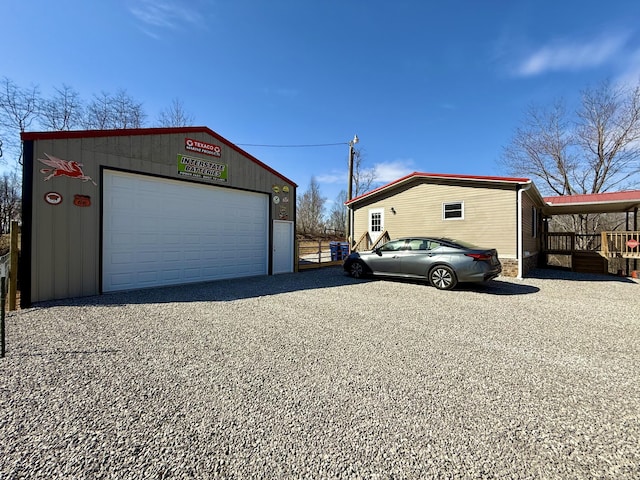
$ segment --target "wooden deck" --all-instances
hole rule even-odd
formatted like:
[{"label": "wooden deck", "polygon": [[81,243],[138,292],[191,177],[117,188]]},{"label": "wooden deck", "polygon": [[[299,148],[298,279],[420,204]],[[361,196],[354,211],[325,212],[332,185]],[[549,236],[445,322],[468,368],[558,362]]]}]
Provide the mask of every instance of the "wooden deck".
[{"label": "wooden deck", "polygon": [[545,253],[570,255],[576,252],[596,252],[605,258],[619,258],[640,259],[640,231],[605,231],[600,234],[590,235],[577,234],[570,232],[551,232],[544,234],[544,247]]}]

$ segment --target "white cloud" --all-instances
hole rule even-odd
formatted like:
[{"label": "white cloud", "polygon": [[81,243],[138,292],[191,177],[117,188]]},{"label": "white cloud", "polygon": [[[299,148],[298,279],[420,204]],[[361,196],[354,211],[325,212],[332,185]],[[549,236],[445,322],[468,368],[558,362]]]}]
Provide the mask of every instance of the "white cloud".
[{"label": "white cloud", "polygon": [[[128,9],[137,19],[148,27],[157,28],[164,28],[175,29],[186,23],[193,24],[197,24],[201,22],[201,17],[197,9],[188,4],[184,4],[180,1],[172,0],[159,1],[147,0],[136,0],[135,4]],[[148,29],[144,29],[145,33],[156,36],[150,33]]]},{"label": "white cloud", "polygon": [[[374,165],[372,169],[375,175],[375,181],[376,185],[382,185],[393,181],[414,172],[413,164],[413,160],[407,159],[399,159],[394,161],[378,163]],[[333,171],[315,176],[316,181],[321,184],[345,184],[345,190],[348,182],[348,174],[347,170],[341,171]]]},{"label": "white cloud", "polygon": [[534,52],[520,64],[516,71],[518,76],[535,76],[551,71],[578,70],[596,67],[614,60],[617,54],[621,52],[628,38],[628,34],[618,34],[607,37],[603,36],[590,42],[560,43],[545,46]]},{"label": "white cloud", "polygon": [[388,183],[414,172],[413,164],[415,163],[410,159],[399,159],[389,162],[378,163],[374,166],[376,181],[382,184]]},{"label": "white cloud", "polygon": [[344,183],[348,183],[348,172],[345,171],[344,173],[332,172],[319,175],[316,175],[315,178],[318,183],[331,184]]}]

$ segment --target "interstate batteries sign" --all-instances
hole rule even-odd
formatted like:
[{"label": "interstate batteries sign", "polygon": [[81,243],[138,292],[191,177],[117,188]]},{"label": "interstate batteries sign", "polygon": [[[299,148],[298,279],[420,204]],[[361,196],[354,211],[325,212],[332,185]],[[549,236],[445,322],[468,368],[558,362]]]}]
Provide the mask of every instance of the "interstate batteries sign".
[{"label": "interstate batteries sign", "polygon": [[178,154],[177,158],[178,164],[178,174],[188,176],[211,179],[222,181],[227,181],[228,169],[226,164],[211,161],[207,159],[200,158]]}]

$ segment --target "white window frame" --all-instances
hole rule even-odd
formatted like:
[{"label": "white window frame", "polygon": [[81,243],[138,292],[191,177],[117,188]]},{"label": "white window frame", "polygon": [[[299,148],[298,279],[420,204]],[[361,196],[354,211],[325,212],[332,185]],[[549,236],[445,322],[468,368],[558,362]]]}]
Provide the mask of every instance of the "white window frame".
[{"label": "white window frame", "polygon": [[[455,221],[464,220],[464,202],[462,201],[456,201],[454,202],[443,202],[442,205],[442,219],[446,221]],[[450,206],[451,205],[460,205],[460,208],[461,216],[459,217],[446,218],[446,206]]]}]

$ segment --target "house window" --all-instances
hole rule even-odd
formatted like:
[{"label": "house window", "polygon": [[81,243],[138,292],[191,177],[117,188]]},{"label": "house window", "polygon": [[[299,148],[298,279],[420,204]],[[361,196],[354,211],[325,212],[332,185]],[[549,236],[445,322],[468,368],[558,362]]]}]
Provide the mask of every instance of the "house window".
[{"label": "house window", "polygon": [[464,219],[464,202],[452,202],[450,203],[443,203],[443,220],[459,220]]},{"label": "house window", "polygon": [[382,224],[382,214],[379,212],[372,212],[371,215],[371,232],[381,232]]},{"label": "house window", "polygon": [[532,237],[535,238],[537,237],[538,223],[538,218],[537,209],[534,207],[532,207]]},{"label": "house window", "polygon": [[382,208],[369,209],[369,224],[368,226],[369,230],[368,232],[372,241],[376,241],[385,229],[384,220],[384,209]]}]

